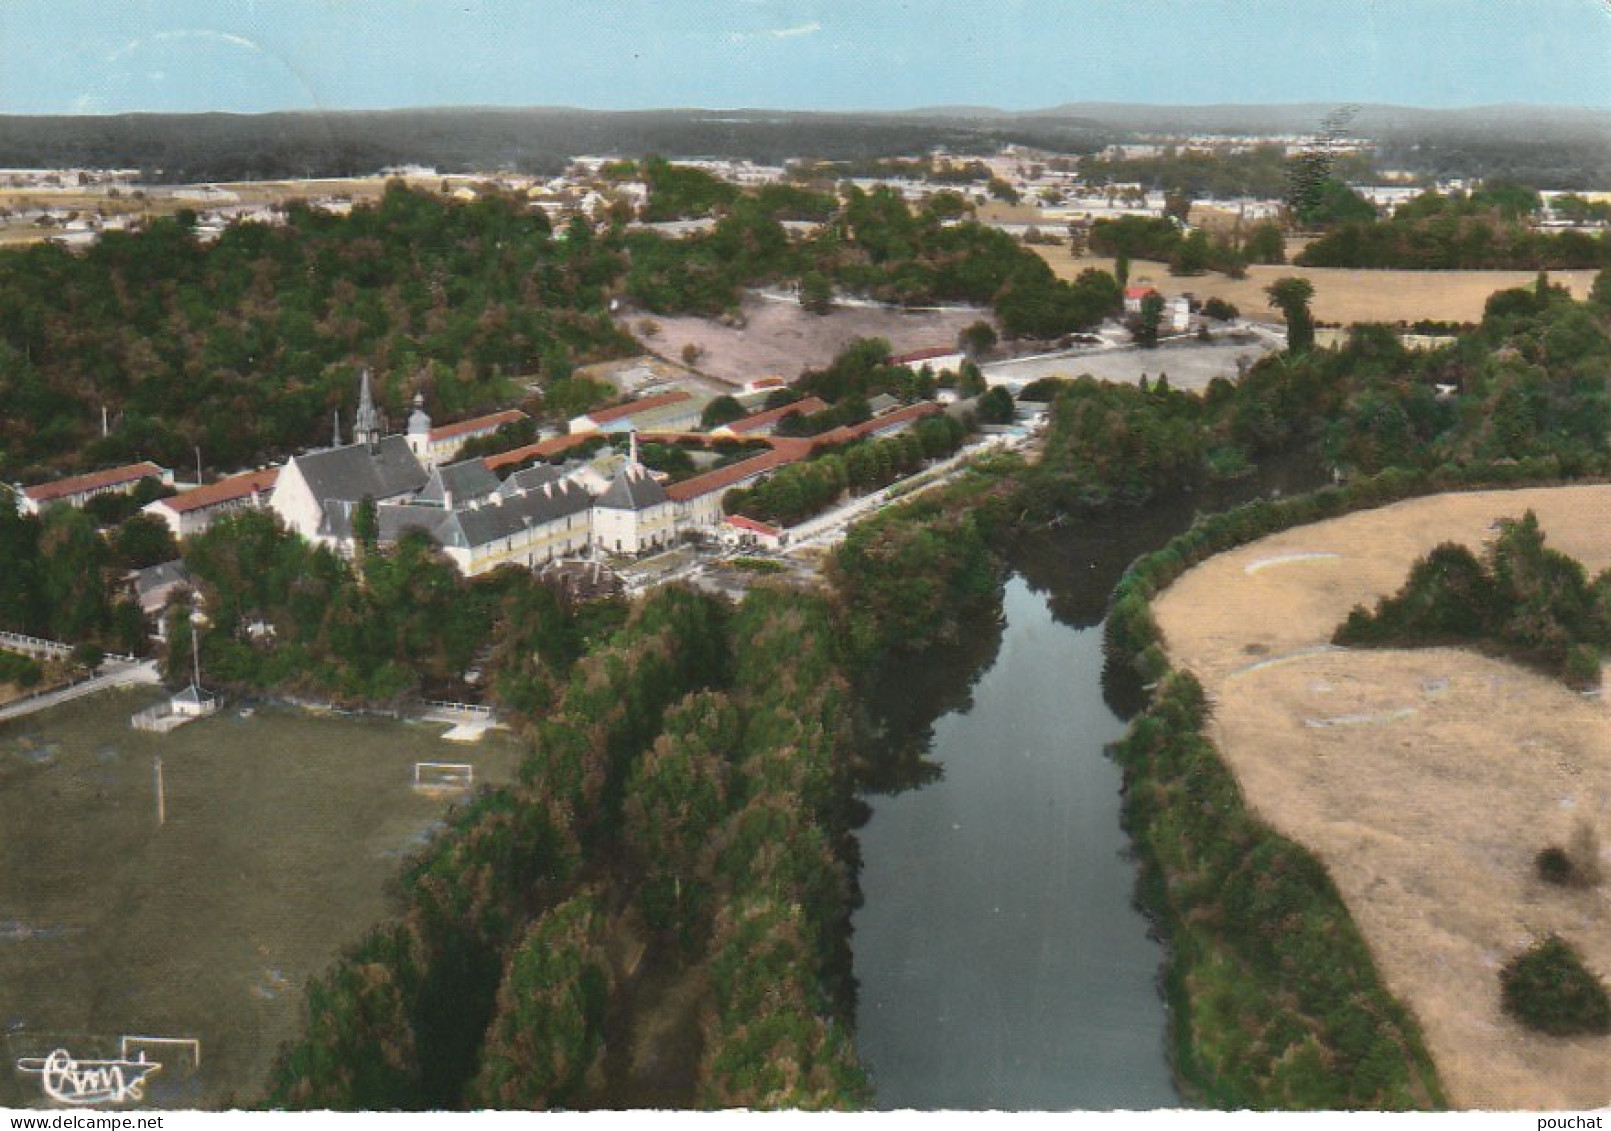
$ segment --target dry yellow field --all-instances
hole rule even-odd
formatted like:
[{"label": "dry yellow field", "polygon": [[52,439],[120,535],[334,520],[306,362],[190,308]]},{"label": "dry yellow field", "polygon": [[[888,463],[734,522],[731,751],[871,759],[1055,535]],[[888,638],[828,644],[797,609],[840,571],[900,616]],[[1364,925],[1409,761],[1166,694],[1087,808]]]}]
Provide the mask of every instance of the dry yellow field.
[{"label": "dry yellow field", "polygon": [[1475,1109],[1588,1108],[1611,1104],[1611,1037],[1554,1038],[1532,1033],[1501,1012],[1498,970],[1511,956],[1551,930],[1570,940],[1602,979],[1611,981],[1611,891],[1562,889],[1537,880],[1533,858],[1546,845],[1564,845],[1576,821],[1592,821],[1602,844],[1611,843],[1611,706],[1530,671],[1458,650],[1353,651],[1325,647],[1349,609],[1399,589],[1413,560],[1445,540],[1480,547],[1496,519],[1536,511],[1550,544],[1597,571],[1611,564],[1611,486],[1448,495],[1414,501],[1283,532],[1215,558],[1188,572],[1157,601],[1156,613],[1174,663],[1197,674],[1214,701],[1213,736],[1255,812],[1324,860],[1393,993],[1418,1017],[1452,1104]]},{"label": "dry yellow field", "polygon": [[[1280,316],[1270,308],[1264,288],[1280,277],[1301,276],[1310,279],[1316,289],[1312,309],[1317,321],[1347,325],[1355,322],[1480,321],[1487,298],[1498,290],[1534,284],[1536,273],[1523,271],[1422,271],[1252,266],[1240,281],[1215,273],[1190,277],[1170,276],[1166,264],[1140,260],[1131,263],[1130,282],[1134,285],[1150,285],[1167,295],[1189,292],[1201,300],[1216,296],[1236,305],[1245,317],[1277,322]],[[1112,271],[1113,259],[1098,257],[1071,258],[1066,247],[1035,247],[1060,278],[1071,279],[1089,267]],[[1551,272],[1551,281],[1569,287],[1575,298],[1586,298],[1596,273],[1592,271]]]}]

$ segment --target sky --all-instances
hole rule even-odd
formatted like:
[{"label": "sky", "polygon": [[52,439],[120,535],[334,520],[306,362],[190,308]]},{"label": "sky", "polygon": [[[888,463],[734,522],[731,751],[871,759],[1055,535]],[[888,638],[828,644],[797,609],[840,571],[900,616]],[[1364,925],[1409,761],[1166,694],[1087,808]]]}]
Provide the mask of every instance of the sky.
[{"label": "sky", "polygon": [[10,114],[381,109],[421,106],[571,106],[604,110],[668,107],[886,110],[962,104],[1028,111],[1081,100],[1175,104],[1373,101],[1436,108],[1516,103],[1611,108],[1611,0],[611,0],[0,0],[0,113]]}]

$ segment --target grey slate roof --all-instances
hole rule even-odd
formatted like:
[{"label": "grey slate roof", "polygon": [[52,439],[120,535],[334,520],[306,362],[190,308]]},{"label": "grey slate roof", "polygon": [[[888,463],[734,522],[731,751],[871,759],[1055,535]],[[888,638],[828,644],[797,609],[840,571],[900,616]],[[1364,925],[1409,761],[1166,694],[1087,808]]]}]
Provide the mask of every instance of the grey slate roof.
[{"label": "grey slate roof", "polygon": [[147,567],[133,572],[134,588],[137,596],[142,600],[156,591],[179,584],[188,584],[192,577],[185,562],[181,559],[174,560]]},{"label": "grey slate roof", "polygon": [[623,468],[608,488],[597,500],[598,507],[622,510],[643,510],[669,501],[666,492],[656,480],[641,468]]},{"label": "grey slate roof", "polygon": [[400,436],[388,436],[381,439],[373,454],[366,445],[352,445],[308,453],[294,458],[315,499],[322,505],[334,500],[355,503],[367,496],[379,502],[417,491],[426,484],[428,475],[409,447],[405,438]]},{"label": "grey slate roof", "polygon": [[434,535],[440,544],[466,549],[490,543],[509,536],[526,528],[545,524],[567,516],[586,513],[594,503],[585,488],[570,482],[557,482],[537,489],[517,493],[485,505],[453,511],[443,515]]},{"label": "grey slate roof", "polygon": [[424,487],[417,497],[417,501],[427,505],[444,506],[446,498],[450,495],[453,507],[458,507],[489,498],[500,492],[500,484],[497,478],[480,459],[473,459],[433,468]]},{"label": "grey slate roof", "polygon": [[[440,507],[420,506],[404,503],[387,503],[376,506],[379,542],[394,542],[408,529],[419,529],[436,539],[436,529],[447,515]],[[325,505],[319,531],[321,535],[345,541],[352,538],[352,520],[359,503],[334,500]]]},{"label": "grey slate roof", "polygon": [[547,483],[556,483],[564,477],[559,469],[546,463],[541,463],[514,473],[501,484],[498,494],[503,497],[508,497],[524,491],[540,488]]}]

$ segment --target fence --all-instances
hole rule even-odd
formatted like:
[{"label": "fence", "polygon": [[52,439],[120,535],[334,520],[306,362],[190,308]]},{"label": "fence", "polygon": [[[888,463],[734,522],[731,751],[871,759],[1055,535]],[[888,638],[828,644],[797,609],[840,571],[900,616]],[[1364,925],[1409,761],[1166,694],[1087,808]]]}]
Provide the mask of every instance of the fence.
[{"label": "fence", "polygon": [[69,657],[73,650],[72,646],[58,642],[16,633],[0,631],[0,648],[18,652],[37,658],[65,659]]}]

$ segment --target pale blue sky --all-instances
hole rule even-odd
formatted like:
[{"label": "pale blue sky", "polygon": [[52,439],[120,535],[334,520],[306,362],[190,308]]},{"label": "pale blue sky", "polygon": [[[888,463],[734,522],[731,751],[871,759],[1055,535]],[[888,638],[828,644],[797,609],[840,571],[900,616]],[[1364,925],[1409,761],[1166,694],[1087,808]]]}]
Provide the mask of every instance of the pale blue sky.
[{"label": "pale blue sky", "polygon": [[683,106],[839,110],[974,104],[1021,110],[1089,100],[1165,103],[1347,101],[1466,107],[1504,102],[1611,107],[1611,7],[1606,0],[751,0],[0,0],[0,113],[319,110],[472,105],[567,105],[601,109]]}]

